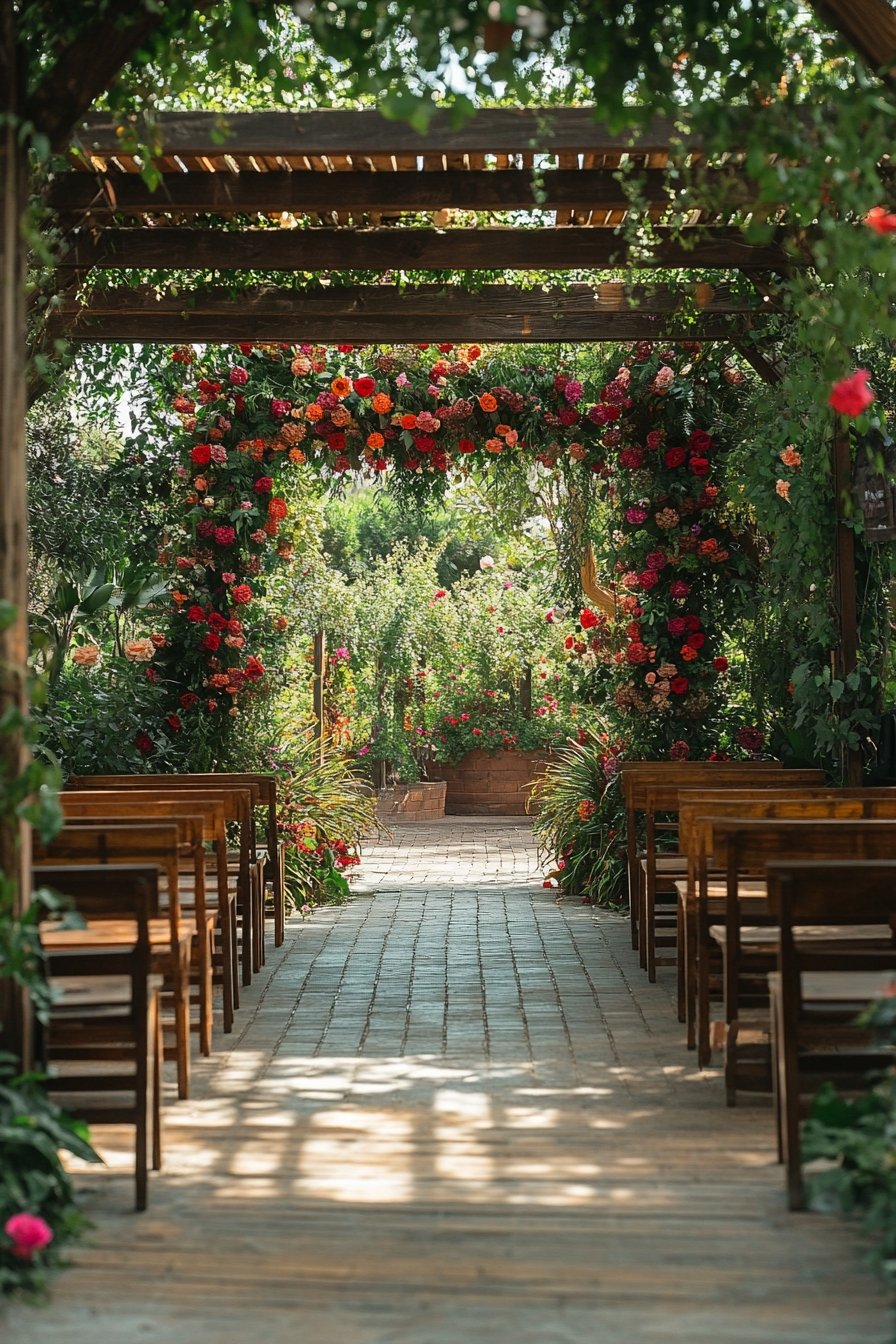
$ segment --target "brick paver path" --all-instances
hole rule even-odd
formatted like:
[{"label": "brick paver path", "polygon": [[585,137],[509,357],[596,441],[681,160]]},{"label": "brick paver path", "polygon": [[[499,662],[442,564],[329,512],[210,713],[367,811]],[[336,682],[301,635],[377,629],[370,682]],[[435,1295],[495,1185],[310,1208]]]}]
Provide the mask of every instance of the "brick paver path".
[{"label": "brick paver path", "polygon": [[698,1072],[683,1046],[672,1003],[673,977],[649,987],[632,957],[624,918],[557,901],[543,888],[529,827],[520,821],[455,821],[397,828],[393,839],[369,849],[351,904],[290,921],[286,945],[248,992],[235,1036],[209,1061],[196,1061],[195,1099],[166,1110],[166,1171],[152,1182],[149,1213],[130,1214],[125,1149],[110,1149],[113,1171],[83,1178],[96,1228],[45,1311],[16,1308],[9,1316],[10,1336],[38,1344],[218,1344],[257,1339],[277,1344],[656,1344],[885,1344],[891,1337],[882,1296],[851,1233],[837,1219],[786,1213],[767,1102],[726,1110],[716,1074]]}]

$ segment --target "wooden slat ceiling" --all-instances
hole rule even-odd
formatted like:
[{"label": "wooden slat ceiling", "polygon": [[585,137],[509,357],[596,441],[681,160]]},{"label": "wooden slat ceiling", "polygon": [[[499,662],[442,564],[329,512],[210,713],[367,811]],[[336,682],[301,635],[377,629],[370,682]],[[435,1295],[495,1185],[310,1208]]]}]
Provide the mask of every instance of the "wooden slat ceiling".
[{"label": "wooden slat ceiling", "polygon": [[[634,173],[653,220],[661,220],[670,203],[664,172],[672,154],[685,179],[700,163],[699,146],[678,143],[671,122],[659,118],[633,136],[609,130],[595,120],[593,108],[482,110],[456,128],[447,113],[437,113],[425,136],[370,111],[261,112],[224,117],[209,113],[164,114],[159,121],[161,184],[152,192],[141,183],[142,160],[127,151],[126,129],[99,117],[85,123],[70,156],[71,172],[58,175],[48,199],[70,225],[86,222],[97,229],[116,216],[158,225],[187,222],[198,215],[245,216],[266,222],[322,228],[400,226],[408,217],[443,228],[452,226],[454,213],[526,212],[520,226],[618,228],[628,216],[628,196],[617,178],[620,168]],[[740,202],[750,193],[735,155],[726,170],[712,174],[712,201],[722,180]],[[687,224],[727,225],[731,210],[694,211]]]}]

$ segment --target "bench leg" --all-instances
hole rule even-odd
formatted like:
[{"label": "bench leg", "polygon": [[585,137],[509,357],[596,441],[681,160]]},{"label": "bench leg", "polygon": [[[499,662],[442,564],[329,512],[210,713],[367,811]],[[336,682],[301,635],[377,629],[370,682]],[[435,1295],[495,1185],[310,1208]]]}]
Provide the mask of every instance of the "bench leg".
[{"label": "bench leg", "polygon": [[686,973],[685,958],[686,954],[685,939],[685,917],[683,900],[679,894],[677,898],[676,921],[676,958],[677,980],[677,1011],[679,1023],[685,1023],[687,1019],[686,1004]]}]

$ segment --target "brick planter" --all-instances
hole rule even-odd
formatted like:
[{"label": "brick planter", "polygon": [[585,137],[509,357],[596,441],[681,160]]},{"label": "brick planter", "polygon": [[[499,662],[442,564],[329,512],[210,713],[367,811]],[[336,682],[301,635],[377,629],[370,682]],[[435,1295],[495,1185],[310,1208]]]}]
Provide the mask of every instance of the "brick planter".
[{"label": "brick planter", "polygon": [[506,751],[491,754],[481,750],[469,751],[455,766],[435,762],[429,766],[430,777],[444,780],[447,785],[445,812],[450,815],[476,814],[483,815],[524,815],[531,784],[543,771],[549,759],[547,753]]},{"label": "brick planter", "polygon": [[399,818],[403,821],[428,821],[444,817],[446,800],[446,785],[444,781],[436,781],[403,785],[377,790],[377,819],[385,823]]}]

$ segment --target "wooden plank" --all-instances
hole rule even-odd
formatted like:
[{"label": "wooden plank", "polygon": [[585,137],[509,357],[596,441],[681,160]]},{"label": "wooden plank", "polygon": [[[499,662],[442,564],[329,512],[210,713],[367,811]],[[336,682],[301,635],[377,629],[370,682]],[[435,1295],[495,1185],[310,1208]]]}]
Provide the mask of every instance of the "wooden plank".
[{"label": "wooden plank", "polygon": [[[221,154],[223,145],[238,154],[334,154],[409,153],[420,154],[477,152],[514,153],[536,150],[540,152],[606,152],[635,146],[641,153],[662,152],[678,138],[673,118],[658,117],[639,130],[611,130],[597,119],[595,107],[559,108],[483,108],[458,125],[450,111],[437,111],[422,135],[405,122],[389,120],[376,110],[320,109],[295,113],[276,111],[242,113],[186,112],[160,113],[157,122],[163,153]],[[121,121],[100,113],[84,120],[74,144],[88,153],[115,154],[122,144]]]},{"label": "wooden plank", "polygon": [[[414,159],[403,155],[396,171],[363,172],[355,169],[336,175],[310,171],[201,172],[166,174],[157,190],[151,191],[137,174],[109,174],[93,177],[82,172],[61,173],[50,185],[46,202],[61,213],[176,213],[269,214],[287,210],[296,213],[333,209],[334,205],[353,210],[423,210],[443,208],[478,210],[535,209],[534,183],[530,172],[514,168],[475,171],[453,168],[430,172],[417,171]],[[625,208],[628,200],[621,186],[605,170],[546,170],[539,182],[539,208]],[[667,204],[669,196],[664,172],[649,169],[638,177],[639,188],[650,204]],[[743,175],[727,170],[712,182],[715,192],[725,180],[742,187]]]},{"label": "wooden plank", "polygon": [[[858,630],[857,579],[855,559],[855,535],[849,523],[846,510],[853,507],[852,494],[852,465],[850,436],[841,417],[836,417],[832,453],[834,495],[837,514],[836,542],[834,572],[838,623],[837,672],[842,681],[857,668],[859,637]],[[846,783],[854,786],[861,785],[863,776],[863,756],[860,749],[846,749]]]},{"label": "wooden plank", "polygon": [[855,48],[871,69],[882,74],[887,83],[892,85],[896,80],[896,11],[887,0],[814,0],[814,8]]},{"label": "wooden plank", "polygon": [[[60,270],[92,268],[159,269],[339,270],[415,267],[426,269],[476,269],[537,270],[594,269],[630,265],[631,251],[626,241],[609,231],[582,226],[557,229],[451,229],[444,231],[424,229],[256,229],[229,232],[158,226],[140,229],[108,229],[95,238],[82,234],[60,264]],[[741,268],[771,267],[780,273],[792,265],[784,249],[774,244],[758,247],[745,242],[738,231],[730,229],[695,237],[692,244],[679,242],[669,231],[663,232],[654,254],[646,259],[637,256],[637,266]]]},{"label": "wooden plank", "polygon": [[690,318],[675,313],[675,291],[667,290],[662,304],[654,299],[655,312],[627,309],[627,295],[621,286],[607,287],[606,302],[601,302],[600,292],[584,285],[567,290],[521,292],[510,286],[488,286],[475,293],[434,285],[401,292],[389,286],[359,286],[306,292],[271,288],[242,291],[237,299],[228,291],[207,291],[189,296],[165,296],[156,300],[152,290],[137,288],[95,292],[88,307],[64,300],[52,318],[52,331],[76,341],[228,341],[232,340],[393,342],[431,340],[523,342],[536,341],[607,341],[648,339],[729,339],[752,326],[755,319],[749,311],[706,313]]}]

